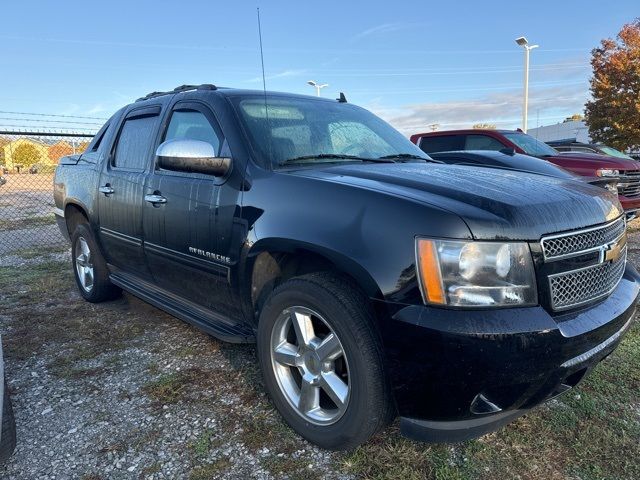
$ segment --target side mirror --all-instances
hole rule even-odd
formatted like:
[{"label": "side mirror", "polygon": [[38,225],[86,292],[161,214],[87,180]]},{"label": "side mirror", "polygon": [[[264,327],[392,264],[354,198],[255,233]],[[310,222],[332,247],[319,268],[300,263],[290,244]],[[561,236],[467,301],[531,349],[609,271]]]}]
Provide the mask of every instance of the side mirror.
[{"label": "side mirror", "polygon": [[198,140],[188,139],[177,139],[164,142],[159,146],[156,152],[159,167],[169,170],[209,174],[217,177],[221,177],[227,174],[231,167],[231,158],[225,157],[216,157],[216,153],[213,147],[210,143]]}]

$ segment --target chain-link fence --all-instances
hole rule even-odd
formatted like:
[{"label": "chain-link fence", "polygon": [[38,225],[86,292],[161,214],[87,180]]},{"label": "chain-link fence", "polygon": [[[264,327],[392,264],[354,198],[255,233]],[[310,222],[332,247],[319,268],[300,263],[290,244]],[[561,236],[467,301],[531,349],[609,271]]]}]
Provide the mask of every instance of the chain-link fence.
[{"label": "chain-link fence", "polygon": [[62,245],[64,240],[57,227],[54,216],[53,185],[54,170],[60,158],[64,156],[83,152],[93,135],[81,133],[57,133],[0,131],[0,257],[15,251],[50,249]]}]

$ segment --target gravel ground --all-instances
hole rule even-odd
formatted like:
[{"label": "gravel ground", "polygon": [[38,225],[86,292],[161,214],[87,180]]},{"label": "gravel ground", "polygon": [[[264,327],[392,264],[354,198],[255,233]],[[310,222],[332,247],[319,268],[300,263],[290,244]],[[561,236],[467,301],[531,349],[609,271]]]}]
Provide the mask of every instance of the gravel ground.
[{"label": "gravel ground", "polygon": [[[26,259],[20,270],[29,273],[11,279],[16,288],[0,296],[0,323],[5,352],[6,369],[17,423],[18,446],[10,462],[0,470],[2,479],[125,478],[129,479],[222,478],[349,478],[334,471],[341,462],[331,454],[317,449],[295,435],[277,416],[263,393],[253,346],[224,344],[127,294],[115,301],[97,305],[84,302],[75,289],[69,266],[58,261],[70,253],[53,253],[40,260]],[[14,257],[9,264],[20,265]]]}]

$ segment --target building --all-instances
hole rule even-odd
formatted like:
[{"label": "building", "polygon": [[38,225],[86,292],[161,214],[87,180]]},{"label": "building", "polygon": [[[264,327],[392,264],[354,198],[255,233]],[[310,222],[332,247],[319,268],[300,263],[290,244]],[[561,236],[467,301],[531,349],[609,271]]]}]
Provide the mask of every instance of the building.
[{"label": "building", "polygon": [[552,125],[528,129],[527,133],[532,136],[543,142],[565,140],[570,140],[585,143],[591,143],[587,126],[584,121],[580,120],[581,121],[569,121]]}]

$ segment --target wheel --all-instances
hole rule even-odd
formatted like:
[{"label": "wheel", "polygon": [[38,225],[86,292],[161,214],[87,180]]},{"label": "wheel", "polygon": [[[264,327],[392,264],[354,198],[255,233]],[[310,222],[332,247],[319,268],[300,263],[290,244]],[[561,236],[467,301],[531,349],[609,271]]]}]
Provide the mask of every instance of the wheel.
[{"label": "wheel", "polygon": [[290,279],[275,289],[265,303],[260,315],[258,330],[258,355],[266,389],[277,409],[292,428],[307,440],[326,449],[338,450],[351,449],[361,444],[393,418],[394,410],[387,378],[384,370],[382,349],[367,298],[348,282],[330,273],[320,272]]},{"label": "wheel", "polygon": [[120,294],[121,290],[110,282],[108,268],[105,260],[87,224],[81,223],[76,226],[72,236],[72,259],[75,278],[80,293],[85,300],[94,303],[100,302],[114,298]]},{"label": "wheel", "polygon": [[1,429],[0,440],[0,462],[5,462],[12,454],[16,445],[16,428],[11,401],[5,380],[4,389]]}]

